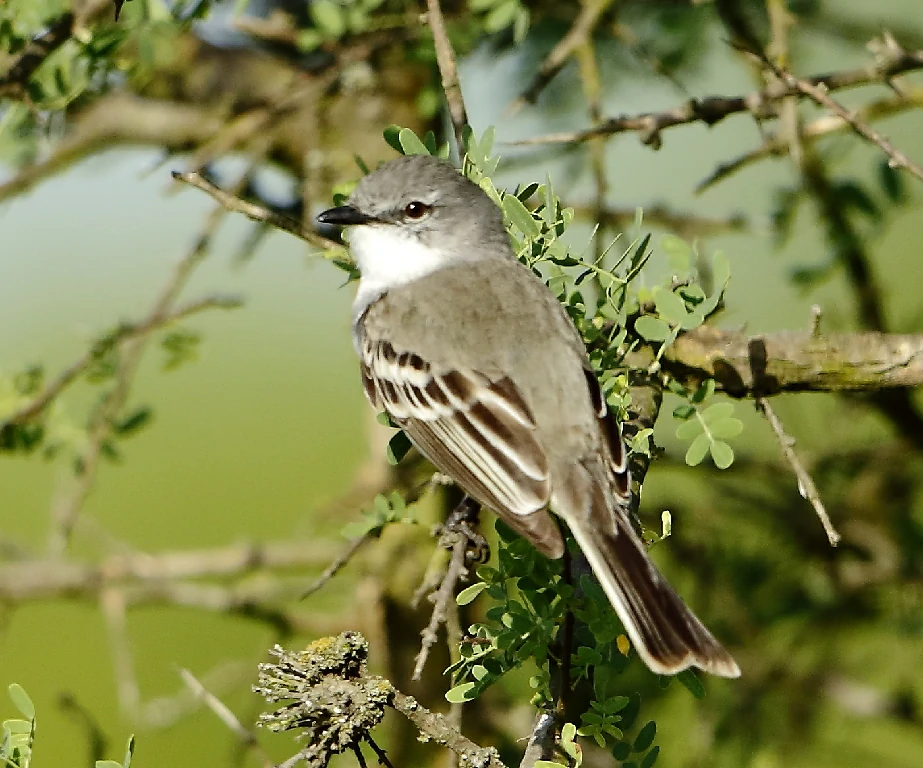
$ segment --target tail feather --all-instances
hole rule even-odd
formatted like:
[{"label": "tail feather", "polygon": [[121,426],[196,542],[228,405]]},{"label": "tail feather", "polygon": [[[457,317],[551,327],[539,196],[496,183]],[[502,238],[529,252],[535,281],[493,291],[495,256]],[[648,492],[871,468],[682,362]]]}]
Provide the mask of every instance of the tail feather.
[{"label": "tail feather", "polygon": [[578,464],[562,491],[555,494],[555,508],[567,523],[621,621],[633,645],[646,665],[657,674],[671,675],[693,666],[715,675],[732,678],[740,676],[740,669],[731,656],[710,633],[667,582],[650,559],[645,547],[633,530],[626,512],[608,489],[605,480],[595,481],[589,469]]}]

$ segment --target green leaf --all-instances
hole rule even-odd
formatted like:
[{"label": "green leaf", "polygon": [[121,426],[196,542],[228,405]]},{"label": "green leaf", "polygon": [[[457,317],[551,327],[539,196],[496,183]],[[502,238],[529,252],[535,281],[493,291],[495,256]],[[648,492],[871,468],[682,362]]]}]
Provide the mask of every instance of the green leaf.
[{"label": "green leaf", "polygon": [[708,434],[702,433],[691,443],[685,455],[685,462],[690,466],[696,466],[702,462],[709,450],[710,442]]},{"label": "green leaf", "polygon": [[634,741],[631,749],[636,752],[642,752],[647,750],[653,742],[656,732],[656,723],[650,720],[639,732]]},{"label": "green leaf", "polygon": [[900,170],[892,168],[888,159],[884,159],[878,165],[878,174],[880,183],[885,194],[892,203],[899,205],[905,202],[907,198],[904,178]]},{"label": "green leaf", "polygon": [[704,410],[701,415],[706,424],[714,423],[726,419],[732,415],[734,411],[734,404],[729,402],[714,403]]},{"label": "green leaf", "polygon": [[445,695],[446,700],[450,703],[463,703],[472,700],[474,697],[472,693],[477,684],[471,682],[467,682],[456,686],[447,691]]},{"label": "green leaf", "polygon": [[133,758],[135,743],[134,735],[129,737],[126,749],[126,754],[123,760],[122,768],[130,768]]},{"label": "green leaf", "polygon": [[141,406],[119,422],[112,426],[115,434],[121,437],[129,436],[137,432],[149,423],[153,414],[152,409],[148,406]]},{"label": "green leaf", "polygon": [[515,226],[528,237],[533,238],[540,236],[541,231],[538,222],[534,219],[529,211],[522,202],[515,195],[506,195],[503,200],[503,207],[504,211],[511,222]]},{"label": "green leaf", "polygon": [[466,605],[470,603],[485,589],[489,586],[487,582],[478,582],[462,590],[456,597],[456,603],[459,605]]},{"label": "green leaf", "polygon": [[658,318],[648,315],[643,315],[636,319],[634,324],[635,332],[647,341],[665,341],[671,336],[671,330],[668,324]]},{"label": "green leaf", "polygon": [[386,451],[387,460],[391,466],[397,465],[406,455],[412,447],[412,443],[403,431],[398,431],[391,439],[388,444]]},{"label": "green leaf", "polygon": [[410,128],[402,128],[399,133],[399,141],[405,155],[429,155],[430,153],[425,145]]},{"label": "green leaf", "polygon": [[701,403],[713,395],[715,390],[716,383],[714,379],[706,379],[699,387],[693,395],[692,398],[692,403]]},{"label": "green leaf", "polygon": [[561,763],[556,762],[552,761],[542,760],[538,760],[533,764],[535,768],[566,768],[566,766]]},{"label": "green leaf", "polygon": [[95,768],[123,768],[121,763],[111,760],[97,760],[95,763]]},{"label": "green leaf", "polygon": [[710,449],[712,457],[716,466],[720,469],[727,469],[733,464],[734,458],[734,452],[730,445],[720,440],[716,440],[711,443]]},{"label": "green leaf", "polygon": [[401,126],[392,124],[383,130],[383,137],[387,144],[403,155],[404,153],[400,140],[400,131],[402,130]]},{"label": "green leaf", "polygon": [[3,721],[2,726],[3,729],[8,731],[12,734],[29,734],[32,730],[32,722],[28,720],[16,719],[11,719]]},{"label": "green leaf", "polygon": [[738,436],[743,430],[743,422],[736,418],[727,418],[709,425],[709,431],[714,439],[729,439]]},{"label": "green leaf", "polygon": [[666,289],[656,292],[655,299],[655,305],[662,318],[673,324],[682,324],[686,321],[688,314],[685,304],[682,298],[675,293]]},{"label": "green leaf", "polygon": [[640,764],[640,768],[652,768],[658,757],[660,750],[660,746],[655,746],[645,757]]},{"label": "green leaf", "polygon": [[35,719],[35,710],[34,705],[27,693],[19,684],[13,683],[8,686],[8,694],[13,703],[20,712],[30,721]]},{"label": "green leaf", "polygon": [[676,679],[690,691],[696,699],[704,699],[706,695],[704,686],[696,674],[692,669],[686,669],[676,675]]},{"label": "green leaf", "polygon": [[678,426],[675,433],[677,438],[684,441],[694,439],[704,431],[703,424],[697,419],[691,419],[684,422]]},{"label": "green leaf", "polygon": [[330,37],[338,38],[346,32],[346,20],[343,8],[331,0],[313,0],[309,6],[309,13],[316,26]]},{"label": "green leaf", "polygon": [[495,7],[487,16],[484,21],[484,27],[486,31],[492,33],[497,32],[513,24],[520,7],[517,0],[505,0]]},{"label": "green leaf", "polygon": [[695,414],[696,410],[694,406],[687,403],[676,407],[673,412],[674,418],[685,420],[689,419]]},{"label": "green leaf", "polygon": [[305,52],[309,52],[318,48],[323,42],[323,35],[316,29],[307,28],[299,31],[296,38],[296,45],[299,50]]}]

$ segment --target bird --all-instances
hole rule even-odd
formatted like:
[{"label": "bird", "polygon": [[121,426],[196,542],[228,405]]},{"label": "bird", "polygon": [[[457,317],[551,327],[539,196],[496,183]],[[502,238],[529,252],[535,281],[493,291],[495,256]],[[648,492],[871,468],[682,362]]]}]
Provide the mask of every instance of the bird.
[{"label": "bird", "polygon": [[585,344],[564,308],[546,284],[515,256],[500,208],[479,186],[446,161],[427,155],[407,155],[390,160],[361,178],[345,204],[321,212],[318,222],[343,227],[360,276],[352,313],[353,342],[359,357],[363,390],[374,408],[386,411],[419,451],[441,472],[549,558],[562,558],[566,542],[554,514],[566,523],[644,664],[657,674],[672,676],[692,666],[727,679],[740,676],[738,664],[686,605],[655,566],[629,518],[630,473],[620,425],[610,410],[589,362]]}]

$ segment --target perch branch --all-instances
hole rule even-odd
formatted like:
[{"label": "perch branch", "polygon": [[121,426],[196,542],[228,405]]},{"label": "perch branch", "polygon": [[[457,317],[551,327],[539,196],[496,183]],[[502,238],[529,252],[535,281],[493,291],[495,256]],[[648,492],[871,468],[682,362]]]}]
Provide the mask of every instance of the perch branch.
[{"label": "perch branch", "polygon": [[754,397],[789,391],[873,391],[885,388],[905,388],[923,385],[923,335],[903,335],[872,332],[818,336],[809,331],[801,332],[786,331],[762,335],[751,335],[703,326],[682,334],[663,356],[663,368],[680,380],[691,381],[713,378],[724,391],[735,397]]}]

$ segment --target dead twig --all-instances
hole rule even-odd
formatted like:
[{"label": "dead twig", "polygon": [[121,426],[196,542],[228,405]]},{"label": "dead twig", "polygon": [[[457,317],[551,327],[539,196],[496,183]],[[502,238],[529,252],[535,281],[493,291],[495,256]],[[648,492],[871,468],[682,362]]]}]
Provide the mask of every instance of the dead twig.
[{"label": "dead twig", "polygon": [[794,439],[787,435],[782,424],[766,398],[760,396],[756,401],[756,406],[766,417],[781,446],[783,456],[792,469],[797,479],[800,495],[811,503],[823,527],[831,546],[836,547],[842,538],[834,527],[824,506],[813,480],[793,449],[795,443]]},{"label": "dead twig", "polygon": [[452,555],[449,566],[439,587],[434,596],[434,609],[430,620],[426,628],[421,632],[422,640],[421,648],[416,658],[412,679],[416,681],[421,679],[424,667],[432,647],[436,643],[438,627],[445,622],[450,603],[454,601],[455,588],[457,584],[467,573],[465,566],[465,559],[468,543],[466,538],[456,533],[456,540],[452,547]]},{"label": "dead twig", "polygon": [[254,750],[265,768],[271,768],[273,762],[260,744],[254,732],[244,726],[234,714],[218,697],[213,694],[190,672],[184,668],[180,668],[179,673],[182,680],[198,701],[204,703],[234,734],[247,750]]},{"label": "dead twig", "polygon": [[361,547],[373,538],[371,531],[356,537],[351,540],[341,555],[335,559],[311,585],[301,594],[301,600],[306,598],[320,589],[342,569],[352,558],[357,553]]}]

